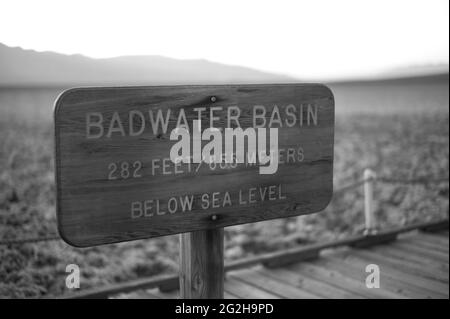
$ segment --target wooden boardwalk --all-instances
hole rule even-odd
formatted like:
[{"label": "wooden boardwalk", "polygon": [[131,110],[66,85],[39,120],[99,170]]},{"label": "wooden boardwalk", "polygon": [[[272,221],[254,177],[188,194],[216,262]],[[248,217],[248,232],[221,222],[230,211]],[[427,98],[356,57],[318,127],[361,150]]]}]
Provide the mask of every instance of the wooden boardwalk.
[{"label": "wooden boardwalk", "polygon": [[[261,264],[248,266],[242,269],[230,270],[226,273],[225,290],[225,298],[442,298],[449,298],[449,234],[448,230],[431,233],[418,231],[414,231],[398,235],[396,240],[383,244],[362,248],[352,248],[348,246],[330,249],[321,249],[317,258],[291,263],[277,267],[266,267]],[[117,298],[179,298],[178,288],[163,292],[158,288],[142,289],[127,293],[118,294],[111,296]],[[368,274],[365,270],[368,264],[375,264],[379,266],[380,272],[380,288],[367,288],[365,282]]]}]

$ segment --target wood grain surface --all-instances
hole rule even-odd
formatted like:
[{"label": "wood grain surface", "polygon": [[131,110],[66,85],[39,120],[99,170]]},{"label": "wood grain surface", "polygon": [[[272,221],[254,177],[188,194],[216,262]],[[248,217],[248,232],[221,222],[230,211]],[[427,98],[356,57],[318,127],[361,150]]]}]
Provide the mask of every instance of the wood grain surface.
[{"label": "wood grain surface", "polygon": [[[174,86],[142,87],[75,88],[62,93],[54,105],[58,228],[61,236],[69,244],[81,247],[208,229],[317,212],[326,208],[332,195],[334,128],[334,97],[326,86],[316,84],[273,85]],[[185,112],[187,122],[192,131],[192,121],[198,118],[198,108],[204,108],[201,114],[202,130],[210,126],[211,114],[215,117],[214,128],[237,127],[236,121],[230,120],[230,107],[240,108],[239,125],[244,129],[254,126],[255,105],[264,107],[266,127],[279,128],[280,163],[276,174],[259,175],[259,165],[238,164],[234,167],[211,167],[208,163],[176,165],[169,160],[170,149],[177,142],[170,140],[170,132],[177,126],[180,112]],[[150,124],[157,119],[158,111],[167,122],[167,131]],[[273,114],[277,107],[281,121]],[[192,197],[192,205],[183,207]],[[315,110],[316,118],[310,116]],[[134,120],[130,126],[130,115]],[[262,117],[255,122],[261,124]]]},{"label": "wood grain surface", "polygon": [[224,299],[224,228],[203,230],[187,233],[180,234],[180,294],[182,299]]}]

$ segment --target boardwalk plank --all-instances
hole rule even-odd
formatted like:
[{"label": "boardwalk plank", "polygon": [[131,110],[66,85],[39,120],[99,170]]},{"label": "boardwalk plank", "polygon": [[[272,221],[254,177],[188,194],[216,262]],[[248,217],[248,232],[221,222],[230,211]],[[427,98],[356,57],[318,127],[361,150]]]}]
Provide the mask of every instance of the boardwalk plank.
[{"label": "boardwalk plank", "polygon": [[[299,262],[281,268],[267,268],[261,265],[228,272],[226,276],[224,297],[228,299],[243,298],[335,298],[449,298],[449,249],[448,231],[436,233],[415,232],[399,235],[397,241],[387,244],[379,245],[363,249],[344,247],[322,251],[318,259]],[[170,298],[180,298],[178,289],[168,292],[161,292],[159,288],[138,288],[138,290],[124,293],[118,293],[119,289],[114,290],[115,294],[110,298],[138,298],[147,299]],[[368,274],[365,270],[368,264],[377,264],[380,268],[381,288],[367,289],[365,282]]]},{"label": "boardwalk plank", "polygon": [[304,262],[299,265],[302,269],[302,270],[308,274],[308,276],[316,280],[320,280],[330,285],[337,287],[344,287],[348,290],[358,295],[363,296],[366,298],[380,298],[401,299],[405,298],[403,295],[394,293],[390,291],[383,289],[368,289],[364,283],[360,281],[353,278],[348,277],[336,271],[323,266],[315,262]]},{"label": "boardwalk plank", "polygon": [[237,296],[228,292],[225,289],[224,294],[224,299],[239,299],[241,298]]},{"label": "boardwalk plank", "polygon": [[448,254],[449,252],[449,248],[448,246],[436,244],[432,242],[426,241],[424,241],[419,238],[414,237],[410,237],[409,239],[408,237],[408,242],[410,243],[426,249],[429,249],[433,251],[437,251],[442,252]]},{"label": "boardwalk plank", "polygon": [[378,265],[383,275],[388,275],[388,277],[392,277],[408,285],[414,286],[415,288],[420,290],[424,289],[432,293],[436,293],[440,294],[444,297],[448,297],[448,284],[440,281],[428,278],[421,276],[411,274],[402,267],[393,267],[389,265],[382,261],[376,263],[372,257],[370,252],[367,252],[364,256],[360,256],[355,252],[353,251],[346,257],[353,262],[361,262],[363,266],[368,263],[373,263]]},{"label": "boardwalk plank", "polygon": [[382,264],[386,264],[394,268],[401,269],[404,271],[416,276],[427,278],[446,283],[448,286],[449,278],[449,273],[442,271],[438,271],[434,269],[430,269],[420,264],[412,262],[407,263],[406,264],[404,260],[390,256],[384,254],[373,250],[354,250],[354,255],[373,260],[376,263]]},{"label": "boardwalk plank", "polygon": [[248,284],[237,279],[232,276],[227,275],[225,282],[225,291],[234,295],[238,296],[239,298],[254,299],[280,299],[280,296],[273,293],[270,293],[264,290]]},{"label": "boardwalk plank", "polygon": [[[159,289],[155,288],[154,289],[144,290],[139,291],[137,295],[135,296],[127,297],[129,298],[150,299],[178,299],[180,298],[179,289],[168,292],[161,292]],[[224,299],[237,299],[238,297],[232,294],[225,292],[224,295]]]},{"label": "boardwalk plank", "polygon": [[179,299],[179,291],[178,289],[168,292],[161,292],[159,288],[154,288],[146,291],[151,294],[157,296],[157,298],[162,299]]},{"label": "boardwalk plank", "polygon": [[444,236],[438,234],[440,233],[429,233],[421,232],[418,234],[418,238],[422,239],[420,240],[431,242],[440,245],[449,247],[449,237],[444,235]]},{"label": "boardwalk plank", "polygon": [[448,231],[444,231],[436,233],[435,234],[442,237],[446,237],[448,240],[449,236],[449,231],[447,230]]},{"label": "boardwalk plank", "polygon": [[[365,266],[369,263],[362,265],[336,258],[336,256],[331,257],[327,256],[322,258],[319,262],[347,276],[351,277],[364,283],[368,274],[365,271]],[[400,294],[408,298],[430,298],[428,295],[410,288],[397,280],[393,279],[383,276],[381,279],[381,287],[397,294]]]},{"label": "boardwalk plank", "polygon": [[[412,297],[423,298],[448,298],[448,286],[439,282],[413,276],[404,272],[395,269],[383,264],[382,265],[378,264],[380,268],[380,287],[388,283],[392,283],[411,294]],[[369,274],[365,272],[365,267],[370,264],[374,264],[373,259],[362,258],[357,256],[351,251],[347,254],[340,254],[330,255],[329,258],[339,261],[344,261],[349,264],[357,266],[362,272],[364,279]]]},{"label": "boardwalk plank", "polygon": [[127,293],[122,293],[108,297],[111,299],[161,299],[155,294],[154,294],[148,290],[142,289],[140,289],[135,291]]},{"label": "boardwalk plank", "polygon": [[275,293],[280,296],[284,298],[307,299],[316,299],[320,298],[318,296],[274,278],[270,275],[271,271],[266,271],[259,268],[246,271],[242,271],[234,273],[233,276],[244,282],[262,289],[266,289]]},{"label": "boardwalk plank", "polygon": [[412,254],[399,248],[392,246],[383,245],[371,248],[374,250],[393,257],[404,260],[406,262],[413,262],[428,268],[438,271],[443,271],[448,273],[449,269],[449,265],[448,262],[439,262],[425,256],[419,256],[415,254]]},{"label": "boardwalk plank", "polygon": [[417,255],[418,256],[425,256],[431,259],[436,260],[440,262],[448,263],[449,261],[449,257],[448,253],[445,253],[434,250],[429,249],[416,245],[413,243],[405,241],[401,241],[403,242],[397,242],[392,245],[392,247],[399,248]]},{"label": "boardwalk plank", "polygon": [[334,286],[318,280],[313,279],[307,276],[304,271],[301,267],[301,263],[291,265],[285,268],[275,269],[271,269],[267,274],[273,277],[285,282],[285,283],[294,285],[299,288],[324,298],[335,299],[347,298],[360,299],[364,297],[362,296],[350,291],[348,291],[342,287],[338,288]]}]

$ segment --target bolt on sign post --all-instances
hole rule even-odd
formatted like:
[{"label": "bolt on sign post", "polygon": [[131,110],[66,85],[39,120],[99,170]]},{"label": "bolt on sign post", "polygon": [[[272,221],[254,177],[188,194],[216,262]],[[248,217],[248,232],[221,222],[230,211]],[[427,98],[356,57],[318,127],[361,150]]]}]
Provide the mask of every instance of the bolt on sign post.
[{"label": "bolt on sign post", "polygon": [[68,90],[61,94],[54,106],[58,229],[61,236],[69,245],[83,247],[176,234],[180,234],[181,267],[180,280],[182,298],[223,298],[223,227],[233,225],[318,212],[326,207],[332,196],[334,125],[334,98],[327,86],[316,84],[281,84],[277,85],[233,85],[79,88]]}]

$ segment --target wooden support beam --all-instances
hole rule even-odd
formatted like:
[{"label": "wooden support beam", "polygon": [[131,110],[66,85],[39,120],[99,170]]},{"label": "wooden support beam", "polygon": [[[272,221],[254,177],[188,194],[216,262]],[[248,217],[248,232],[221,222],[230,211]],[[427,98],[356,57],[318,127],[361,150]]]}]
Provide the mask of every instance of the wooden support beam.
[{"label": "wooden support beam", "polygon": [[224,293],[224,228],[211,229],[180,234],[180,296],[184,299],[223,299]]}]

